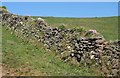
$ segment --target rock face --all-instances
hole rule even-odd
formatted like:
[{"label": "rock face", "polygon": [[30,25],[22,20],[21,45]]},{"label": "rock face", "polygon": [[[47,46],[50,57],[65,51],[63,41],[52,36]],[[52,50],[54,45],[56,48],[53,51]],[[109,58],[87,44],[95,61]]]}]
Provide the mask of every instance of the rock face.
[{"label": "rock face", "polygon": [[[30,40],[35,40],[39,42],[42,42],[46,48],[46,49],[50,50],[53,48],[55,49],[58,54],[60,54],[61,58],[66,62],[71,60],[73,58],[79,63],[87,67],[95,66],[99,67],[103,71],[105,75],[112,75],[116,76],[119,75],[119,62],[120,50],[119,45],[120,47],[120,41],[116,41],[111,43],[105,41],[103,37],[99,36],[93,37],[81,37],[78,32],[75,31],[70,29],[66,29],[62,30],[56,27],[57,28],[53,28],[47,25],[47,23],[41,18],[33,18],[29,16],[20,16],[9,13],[3,10],[1,11],[2,17],[2,26],[6,26],[9,29],[19,37],[23,38],[22,39],[26,38]],[[96,34],[96,32],[92,34]],[[88,32],[90,32],[89,30]]]}]

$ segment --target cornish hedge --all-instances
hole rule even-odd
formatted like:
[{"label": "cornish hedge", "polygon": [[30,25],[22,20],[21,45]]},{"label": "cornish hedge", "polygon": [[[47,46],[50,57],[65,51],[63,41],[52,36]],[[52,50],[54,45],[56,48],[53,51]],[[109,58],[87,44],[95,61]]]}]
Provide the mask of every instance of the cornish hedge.
[{"label": "cornish hedge", "polygon": [[[3,9],[2,14],[2,26],[6,26],[11,32],[16,34],[19,38],[24,39],[24,38],[28,40],[29,42],[33,42],[33,44],[36,40],[39,44],[41,41],[48,52],[51,50],[55,50],[56,52],[64,62],[73,63],[70,61],[75,61],[80,64],[79,65],[79,66],[90,67],[88,68],[92,67],[99,68],[103,73],[103,75],[112,76],[118,76],[119,74],[119,60],[120,48],[119,50],[120,41],[107,42],[101,34],[97,32],[95,33],[90,31],[84,31],[81,29],[67,29],[62,26],[58,28],[56,27],[54,28],[50,26],[48,26],[44,19],[40,18],[33,18],[29,16],[21,16],[12,14],[8,12],[6,13]],[[89,32],[92,34],[88,36],[85,35],[89,33]],[[82,35],[79,33],[84,32]],[[35,23],[30,23],[28,22],[33,22]]]}]

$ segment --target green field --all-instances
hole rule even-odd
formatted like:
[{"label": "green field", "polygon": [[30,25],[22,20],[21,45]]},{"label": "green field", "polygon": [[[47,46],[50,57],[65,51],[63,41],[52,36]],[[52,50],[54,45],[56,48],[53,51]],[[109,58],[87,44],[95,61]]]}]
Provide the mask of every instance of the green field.
[{"label": "green field", "polygon": [[67,28],[71,28],[78,27],[82,26],[83,27],[87,30],[90,29],[95,29],[104,36],[104,38],[108,41],[113,40],[117,40],[118,38],[118,17],[103,17],[99,18],[101,17],[96,18],[98,17],[94,18],[63,18],[57,17],[59,18],[55,17],[43,17],[48,24],[49,25],[55,27],[60,25],[61,24],[65,24]]},{"label": "green field", "polygon": [[[87,76],[94,75],[100,75],[100,73],[97,69],[84,67],[80,66],[80,67],[76,65],[77,66],[68,63],[64,63],[59,57],[59,56],[54,53],[56,52],[50,51],[46,51],[44,46],[40,43],[36,46],[34,45],[38,43],[28,43],[20,38],[19,38],[14,34],[10,34],[11,32],[10,30],[6,30],[6,27],[2,27],[2,44],[3,60],[3,64],[7,65],[8,72],[12,73],[14,75],[52,75],[56,76],[63,75],[83,75],[81,76],[89,75]],[[104,36],[106,40],[110,41],[111,40],[117,40],[118,32],[118,19],[117,17],[95,18],[61,18],[47,17],[43,17],[47,23],[53,27],[59,26],[59,24],[65,24],[67,28],[72,28],[81,26],[85,28],[86,30],[91,29],[95,29],[99,32]]]}]

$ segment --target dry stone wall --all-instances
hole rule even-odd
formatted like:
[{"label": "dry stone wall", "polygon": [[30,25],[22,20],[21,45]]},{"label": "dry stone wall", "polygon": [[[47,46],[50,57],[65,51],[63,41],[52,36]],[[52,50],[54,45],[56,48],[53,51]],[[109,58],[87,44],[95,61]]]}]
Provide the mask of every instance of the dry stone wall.
[{"label": "dry stone wall", "polygon": [[[71,59],[73,59],[77,61],[80,64],[86,67],[94,67],[92,66],[99,67],[104,73],[104,75],[112,75],[116,76],[119,75],[119,62],[120,62],[119,58],[120,54],[120,50],[119,45],[120,47],[120,41],[108,42],[102,37],[101,36],[91,37],[83,37],[79,35],[79,32],[77,32],[71,29],[66,29],[62,30],[56,27],[57,28],[55,28],[48,26],[44,19],[40,18],[33,18],[29,16],[21,16],[9,13],[9,12],[2,10],[1,9],[2,19],[2,26],[6,26],[11,32],[17,34],[17,36],[23,38],[21,39],[27,38],[30,40],[36,40],[43,43],[47,50],[50,50],[54,48],[56,51],[64,61],[64,62],[71,61]],[[87,34],[87,31],[86,32]]]}]

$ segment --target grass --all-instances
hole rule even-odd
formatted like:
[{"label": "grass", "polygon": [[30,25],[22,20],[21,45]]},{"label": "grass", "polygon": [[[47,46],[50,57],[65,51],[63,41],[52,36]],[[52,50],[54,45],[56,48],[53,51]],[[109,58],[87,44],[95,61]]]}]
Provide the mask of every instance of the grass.
[{"label": "grass", "polygon": [[81,26],[88,30],[89,29],[95,29],[104,36],[107,41],[113,40],[117,40],[118,38],[118,17],[103,17],[99,18],[101,17],[97,18],[98,17],[94,18],[67,18],[53,17],[43,17],[43,20],[44,18],[46,22],[51,26],[55,27],[60,25],[61,24],[65,24],[67,28],[81,27],[79,26]]},{"label": "grass", "polygon": [[[3,63],[9,67],[7,70],[14,70],[14,71],[16,74],[17,75],[48,75],[58,76],[61,75],[69,75],[67,76],[74,75],[80,75],[84,76],[99,75],[96,71],[91,68],[80,67],[72,65],[68,64],[70,63],[65,63],[53,52],[52,51],[48,52],[45,49],[42,45],[41,42],[38,46],[34,46],[36,45],[30,43],[26,43],[25,41],[20,38],[19,38],[14,34],[10,34],[11,31],[6,28],[7,27],[2,27],[2,44],[3,60],[2,58]],[[11,73],[14,74],[13,72]]]}]

